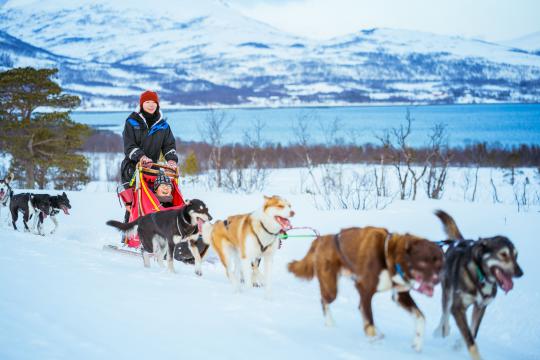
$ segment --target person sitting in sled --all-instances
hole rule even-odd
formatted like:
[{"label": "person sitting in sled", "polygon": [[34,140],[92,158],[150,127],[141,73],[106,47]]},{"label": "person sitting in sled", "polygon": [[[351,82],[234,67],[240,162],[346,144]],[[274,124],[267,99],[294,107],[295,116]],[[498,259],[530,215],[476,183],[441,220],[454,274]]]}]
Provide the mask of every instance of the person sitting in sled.
[{"label": "person sitting in sled", "polygon": [[[128,188],[132,186],[132,178],[135,171],[136,164],[140,161],[144,167],[151,167],[153,163],[158,162],[162,154],[170,168],[176,168],[178,160],[176,153],[176,145],[174,136],[170,127],[164,118],[159,106],[159,98],[157,93],[148,89],[140,95],[139,104],[137,111],[131,113],[126,120],[123,132],[124,149],[125,157],[121,165],[121,177],[123,188]],[[129,203],[126,207],[125,222],[129,220]]]},{"label": "person sitting in sled", "polygon": [[154,191],[156,196],[160,203],[160,207],[166,208],[174,206],[173,201],[173,194],[172,196],[173,186],[171,180],[161,169],[159,174],[154,182]]}]

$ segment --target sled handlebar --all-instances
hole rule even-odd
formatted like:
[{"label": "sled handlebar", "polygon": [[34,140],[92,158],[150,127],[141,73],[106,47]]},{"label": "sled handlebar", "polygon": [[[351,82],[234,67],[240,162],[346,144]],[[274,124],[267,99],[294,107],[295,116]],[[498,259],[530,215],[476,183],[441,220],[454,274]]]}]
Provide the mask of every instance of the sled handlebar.
[{"label": "sled handlebar", "polygon": [[179,177],[179,171],[178,167],[174,168],[171,167],[167,165],[163,165],[156,163],[152,163],[152,167],[150,168],[143,167],[141,162],[140,161],[137,165],[137,169],[143,172],[144,173],[154,175],[158,175],[160,171],[160,169],[163,169],[165,174],[170,177],[177,178]]}]

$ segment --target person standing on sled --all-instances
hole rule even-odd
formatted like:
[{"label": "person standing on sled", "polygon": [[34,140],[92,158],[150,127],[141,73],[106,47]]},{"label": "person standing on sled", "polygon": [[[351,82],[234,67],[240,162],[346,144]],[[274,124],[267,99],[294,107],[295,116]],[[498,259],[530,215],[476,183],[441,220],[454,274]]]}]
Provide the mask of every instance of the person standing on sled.
[{"label": "person standing on sled", "polygon": [[[170,127],[160,111],[158,93],[148,90],[141,94],[137,111],[131,113],[125,123],[123,133],[124,149],[125,157],[121,165],[121,177],[123,188],[128,188],[132,185],[131,182],[135,170],[136,164],[140,161],[143,167],[150,167],[159,160],[162,153],[168,166],[176,169],[178,160],[176,153],[176,146],[175,139]],[[128,204],[125,216],[125,223],[129,218],[130,209]]]}]

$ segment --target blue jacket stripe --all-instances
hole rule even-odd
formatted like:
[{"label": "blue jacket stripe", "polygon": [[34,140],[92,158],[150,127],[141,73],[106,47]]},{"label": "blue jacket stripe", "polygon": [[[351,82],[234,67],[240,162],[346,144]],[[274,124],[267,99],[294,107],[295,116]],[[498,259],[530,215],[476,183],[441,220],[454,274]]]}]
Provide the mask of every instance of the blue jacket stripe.
[{"label": "blue jacket stripe", "polygon": [[129,118],[128,120],[129,124],[136,128],[139,128],[140,126],[140,125],[135,119]]},{"label": "blue jacket stripe", "polygon": [[168,128],[169,126],[167,122],[161,122],[161,123],[154,125],[151,129],[148,135],[151,135],[156,132],[160,130],[163,130]]}]

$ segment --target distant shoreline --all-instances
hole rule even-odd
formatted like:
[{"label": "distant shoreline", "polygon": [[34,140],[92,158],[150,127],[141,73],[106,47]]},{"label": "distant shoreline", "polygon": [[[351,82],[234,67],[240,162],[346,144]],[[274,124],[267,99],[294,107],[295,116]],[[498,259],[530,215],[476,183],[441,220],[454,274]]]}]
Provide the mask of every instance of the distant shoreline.
[{"label": "distant shoreline", "polygon": [[[443,104],[421,103],[394,103],[390,104],[380,103],[364,103],[341,105],[307,104],[303,105],[279,106],[265,106],[233,105],[229,106],[225,105],[215,106],[197,106],[171,107],[163,106],[162,109],[168,111],[198,111],[221,110],[267,110],[290,109],[297,109],[308,108],[312,109],[349,108],[369,108],[386,107],[390,108],[409,107],[413,108],[418,107],[433,107],[456,106],[497,106],[520,105],[524,106],[531,105],[531,106],[540,105],[540,102],[487,102],[485,103],[461,103]],[[130,111],[134,111],[135,107],[120,109],[116,108],[112,109],[84,109],[71,111],[73,113],[124,113]]]}]

